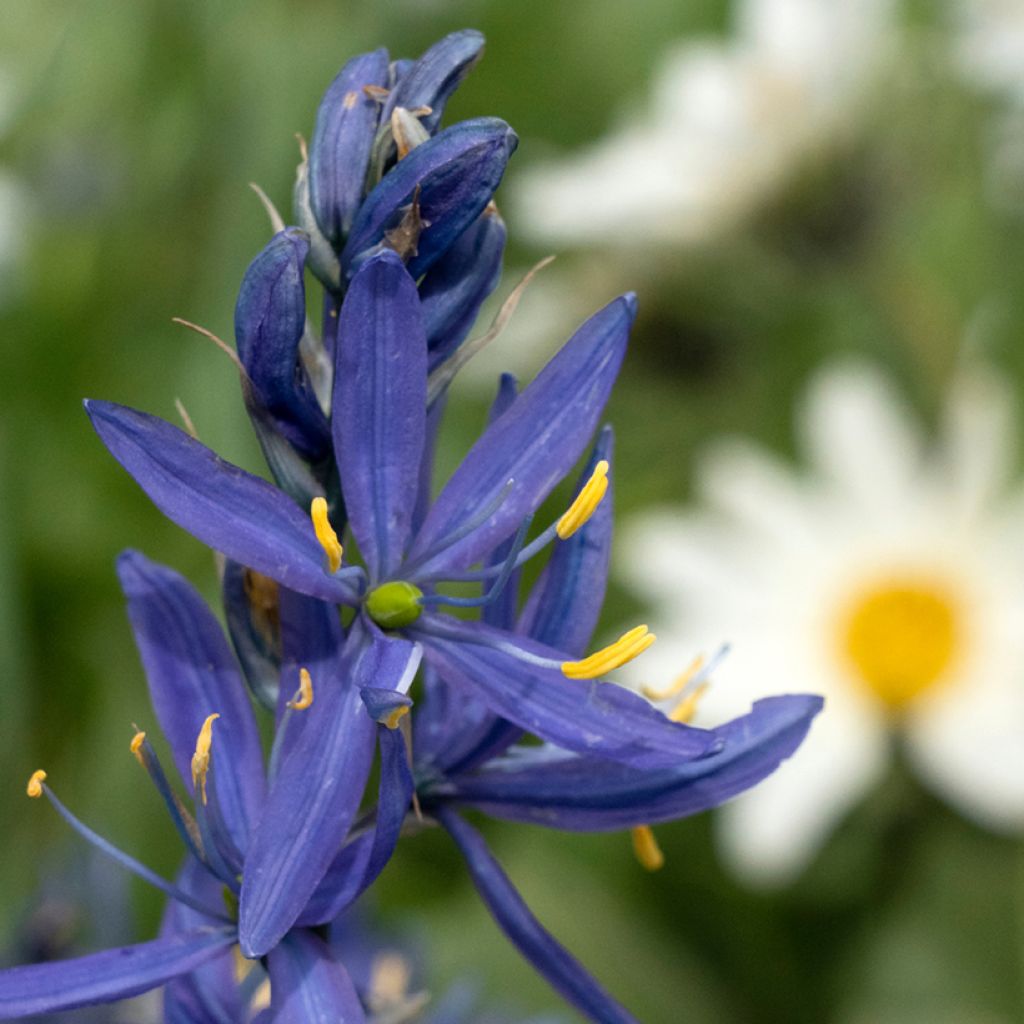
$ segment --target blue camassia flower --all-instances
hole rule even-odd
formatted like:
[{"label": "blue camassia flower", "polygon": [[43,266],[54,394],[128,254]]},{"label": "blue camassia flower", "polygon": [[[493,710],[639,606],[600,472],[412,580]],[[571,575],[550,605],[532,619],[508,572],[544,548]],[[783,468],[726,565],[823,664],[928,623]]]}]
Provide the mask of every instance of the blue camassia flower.
[{"label": "blue camassia flower", "polygon": [[[582,456],[598,425],[625,351],[636,302],[624,295],[591,317],[522,392],[504,377],[490,423],[435,499],[431,500],[434,444],[447,385],[478,344],[465,341],[482,302],[497,283],[505,234],[491,200],[516,141],[505,122],[485,118],[438,129],[444,103],[481,51],[477,33],[454,33],[414,62],[390,63],[384,50],[351,60],[326,93],[296,191],[297,230],[275,218],[276,234],[246,272],[236,310],[235,331],[245,402],[278,487],[225,462],[192,437],[155,417],[107,402],[86,403],[102,441],[167,516],[228,558],[223,585],[231,637],[253,693],[276,709],[278,728],[266,787],[259,765],[260,808],[231,830],[225,872],[205,871],[237,893],[238,919],[224,934],[252,959],[307,945],[308,928],[342,913],[388,860],[414,796],[457,842],[488,905],[511,939],[569,1001],[595,1021],[632,1020],[537,922],[457,807],[478,807],[498,816],[576,829],[633,828],[649,860],[653,841],[646,826],[717,804],[762,778],[795,749],[821,704],[816,697],[782,697],[758,703],[748,716],[714,730],[691,728],[683,712],[667,716],[630,691],[597,680],[644,651],[655,638],[641,625],[601,651],[584,656],[604,595],[610,537],[611,430],[602,431],[569,510],[527,542],[533,515]],[[413,770],[396,726],[412,703],[406,691],[423,657],[422,706],[413,717]],[[324,325],[319,339],[306,321],[305,268],[325,286]],[[382,768],[377,811],[356,821],[377,736]],[[520,612],[517,581],[524,562],[550,547],[552,557]],[[315,680],[315,707],[298,715],[286,699]],[[160,676],[161,639],[140,646],[151,678]],[[273,622],[260,624],[254,590],[266,595]],[[442,607],[481,609],[475,621],[444,614]],[[348,531],[361,558],[347,557],[337,534]],[[545,741],[539,748],[517,745],[525,732]],[[348,608],[343,636],[337,606]]]},{"label": "blue camassia flower", "polygon": [[[175,883],[164,880],[82,824],[54,795],[40,770],[29,780],[28,796],[46,796],[69,824],[93,845],[171,897],[159,939],[65,961],[0,970],[0,1020],[124,999],[166,983],[165,1021],[186,1024],[241,1024],[259,1009],[262,981],[270,981],[269,1021],[333,1024],[366,1020],[359,997],[343,963],[314,929],[338,916],[374,878],[394,848],[412,789],[402,735],[366,715],[360,684],[385,678],[410,680],[416,665],[407,661],[408,648],[378,634],[359,648],[356,663],[343,651],[339,626],[319,630],[321,680],[315,701],[308,673],[304,673],[293,699],[282,703],[269,765],[265,771],[259,733],[245,686],[217,621],[193,588],[177,574],[129,551],[119,559],[119,572],[155,710],[183,783],[192,796],[193,810],[176,794],[144,732],[136,733],[130,748],[156,785],[189,855]],[[237,908],[240,881],[250,870],[250,850],[263,832],[295,827],[308,835],[324,822],[281,816],[275,792],[313,788],[333,811],[353,823],[363,792],[376,731],[379,735],[383,800],[371,821],[361,826],[358,864],[329,876],[330,891],[316,889],[293,927],[258,961],[248,965],[240,985],[231,948],[238,943]],[[315,751],[325,729],[344,731],[348,748],[335,746],[330,776],[317,769]],[[302,721],[312,705],[323,711],[315,723]]]},{"label": "blue camassia flower", "polygon": [[[585,323],[528,387],[513,397],[507,385],[502,408],[429,508],[418,514],[427,427],[427,356],[420,301],[413,281],[398,255],[386,251],[370,257],[355,274],[340,311],[331,425],[348,523],[366,565],[346,564],[322,497],[314,500],[309,518],[279,489],[223,461],[194,439],[159,419],[110,403],[88,402],[89,413],[101,438],[166,515],[217,550],[302,595],[357,609],[346,647],[356,653],[385,634],[405,667],[422,651],[433,670],[461,691],[471,693],[496,716],[565,750],[647,771],[667,770],[718,753],[732,733],[695,729],[671,720],[623,687],[591,681],[640,653],[653,639],[642,626],[597,655],[580,659],[574,629],[579,615],[592,624],[601,596],[585,573],[570,578],[552,571],[529,613],[536,626],[516,632],[486,620],[464,621],[438,612],[437,605],[496,604],[521,562],[549,544],[564,545],[601,503],[609,460],[601,458],[571,509],[525,547],[522,540],[533,513],[580,456],[597,423],[623,356],[634,307],[632,296],[618,299]],[[241,887],[240,936],[244,953],[258,957],[276,944],[298,917],[345,835],[343,818],[334,832],[323,826],[314,837],[287,828],[256,834]],[[269,795],[302,821],[325,813],[314,787]],[[317,762],[326,775],[351,744],[346,730],[333,729],[318,749]],[[446,581],[480,580],[488,590],[479,598],[451,597],[437,590]],[[385,691],[398,689],[397,680],[378,676],[374,686]],[[497,565],[491,553],[505,542],[512,547]],[[598,597],[583,613],[572,605]],[[278,896],[286,877],[290,898]],[[801,697],[800,714],[813,714]]]}]

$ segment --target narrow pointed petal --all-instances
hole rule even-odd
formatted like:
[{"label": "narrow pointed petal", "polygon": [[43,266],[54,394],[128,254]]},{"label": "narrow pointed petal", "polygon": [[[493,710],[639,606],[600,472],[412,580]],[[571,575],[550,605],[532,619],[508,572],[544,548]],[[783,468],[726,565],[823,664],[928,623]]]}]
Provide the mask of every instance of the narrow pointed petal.
[{"label": "narrow pointed petal", "polygon": [[163,420],[115,403],[88,401],[84,404],[96,431],[107,448],[169,519],[215,550],[295,590],[330,601],[352,603],[355,599],[353,587],[329,576],[324,569],[324,556],[309,518],[292,500],[267,482],[223,460],[206,447]]},{"label": "narrow pointed petal", "polygon": [[379,102],[364,91],[365,86],[387,87],[389,78],[388,53],[384,48],[352,58],[342,69],[324,94],[319,107],[309,155],[309,195],[311,208],[325,237],[340,247],[362,200],[371,148],[374,140],[380,112]]},{"label": "narrow pointed petal", "polygon": [[439,815],[442,824],[457,844],[466,862],[475,885],[498,924],[520,952],[564,999],[589,1019],[600,1024],[638,1024],[635,1018],[610,996],[599,984],[537,920],[491,853],[479,833],[454,813],[444,810]]},{"label": "narrow pointed petal", "polygon": [[224,928],[205,928],[139,944],[116,948],[70,960],[16,967],[0,972],[0,1019],[13,1019],[120,1000],[148,991],[183,973],[193,970],[234,942],[232,930]]},{"label": "narrow pointed petal", "polygon": [[565,476],[582,453],[596,427],[622,361],[635,311],[633,296],[620,297],[589,319],[531,382],[503,416],[496,420],[475,444],[438,497],[417,536],[409,557],[423,556],[474,514],[478,514],[499,499],[510,478],[515,484],[486,524],[432,559],[421,569],[424,573],[442,568],[455,570],[469,566],[514,532],[525,516],[536,510],[558,481]]},{"label": "narrow pointed petal", "polygon": [[163,732],[170,745],[176,767],[188,791],[193,792],[191,762],[199,730],[208,715],[219,713],[216,742],[218,804],[233,843],[244,850],[251,829],[258,818],[264,797],[263,758],[259,734],[245,686],[218,621],[194,588],[180,574],[147,559],[137,551],[124,551],[117,560],[117,572],[127,600],[129,617],[145,672],[151,699]]},{"label": "narrow pointed petal", "polygon": [[[442,775],[466,770],[467,761],[472,761],[471,767],[475,765],[474,753],[498,723],[508,724],[491,710],[489,704],[473,689],[443,677],[425,660],[422,676],[422,694],[412,719],[413,743],[417,766],[429,774],[436,772]],[[515,742],[522,734],[522,728],[512,725],[515,732],[509,742]]]},{"label": "narrow pointed petal", "polygon": [[[342,655],[344,636],[337,608],[332,604],[285,589],[281,590],[279,607],[281,638],[281,683],[276,711],[278,725],[299,689],[301,668],[310,672],[314,695],[314,704],[327,695],[323,685],[330,686],[337,673],[337,666]],[[284,733],[274,737],[278,747],[278,761],[282,764],[311,720],[309,709],[292,714]]]},{"label": "narrow pointed petal", "polygon": [[250,401],[255,402],[271,417],[276,430],[311,461],[322,460],[330,449],[330,434],[327,420],[318,402],[311,383],[299,359],[299,343],[305,330],[306,310],[304,271],[309,248],[309,237],[298,229],[288,228],[273,237],[247,268],[241,285],[235,310],[234,325],[238,354],[251,382]]},{"label": "narrow pointed petal", "polygon": [[395,850],[412,797],[414,783],[409,765],[405,740],[401,730],[378,729],[381,757],[381,765],[376,818],[372,831],[361,835],[346,846],[331,865],[300,917],[299,925],[321,925],[334,920],[346,909],[376,880]]},{"label": "narrow pointed petal", "polygon": [[397,254],[386,250],[365,263],[353,279],[341,308],[332,422],[343,492],[351,526],[373,580],[385,578],[399,565],[408,543],[426,431],[426,344],[416,286]]},{"label": "narrow pointed petal", "polygon": [[494,290],[500,280],[506,237],[505,225],[495,206],[489,205],[474,223],[470,225],[435,264],[419,286],[430,357],[428,370],[432,370],[460,346],[473,327],[483,303]]},{"label": "narrow pointed petal", "polygon": [[431,111],[419,120],[431,133],[436,130],[442,118],[447,101],[482,55],[485,40],[482,34],[474,30],[459,30],[448,35],[433,45],[417,60],[404,69],[385,105],[383,118],[387,118],[396,107],[411,109],[429,107]]},{"label": "narrow pointed petal", "polygon": [[[588,522],[567,540],[557,541],[549,561],[530,594],[520,619],[518,631],[542,643],[580,657],[584,654],[599,619],[607,585],[613,527],[613,496],[614,478],[610,472],[607,492]],[[579,480],[579,489],[585,484],[600,460],[612,462],[613,438],[611,427],[605,427]]]},{"label": "narrow pointed petal", "polygon": [[262,956],[276,944],[297,919],[343,843],[360,804],[372,762],[376,725],[366,712],[359,690],[365,685],[406,689],[418,664],[420,648],[406,640],[389,637],[357,620],[347,638],[344,656],[332,677],[322,680],[299,739],[282,765],[247,854],[240,899],[239,933],[242,950],[248,957]]},{"label": "narrow pointed petal", "polygon": [[423,644],[425,657],[441,676],[478,694],[494,712],[527,731],[561,747],[633,764],[639,768],[663,767],[708,754],[716,742],[714,733],[672,722],[640,696],[614,684],[566,678],[558,669],[533,666],[494,644],[513,645],[540,657],[559,660],[559,653],[527,639],[489,628],[478,622],[468,623],[441,615],[424,615],[408,633]]},{"label": "narrow pointed petal", "polygon": [[749,713],[714,730],[722,745],[719,752],[674,766],[642,771],[620,762],[575,755],[545,747],[518,748],[503,760],[492,761],[477,773],[452,779],[424,792],[425,807],[435,798],[471,805],[495,817],[565,830],[610,831],[674,820],[718,806],[768,776],[799,747],[822,704],[820,696],[794,695],[767,698],[757,701]]},{"label": "narrow pointed petal", "polygon": [[273,1024],[362,1024],[366,1019],[357,992],[343,964],[332,957],[329,947],[312,933],[295,931],[269,952],[268,960],[272,997],[269,1019]]},{"label": "narrow pointed petal", "polygon": [[[240,991],[235,972],[235,958],[229,948],[208,957],[204,963],[167,983],[163,996],[165,1024],[235,1024],[245,1018]],[[222,885],[210,872],[193,857],[189,858],[175,881],[179,887],[209,903],[212,908],[223,904]],[[210,921],[193,909],[172,900],[166,907],[161,928],[161,937],[191,932]]]},{"label": "narrow pointed petal", "polygon": [[378,184],[360,207],[341,258],[343,270],[350,276],[362,261],[368,258],[385,239],[385,233],[399,225],[418,199],[422,229],[409,255],[408,268],[414,279],[423,275],[480,214],[489,203],[503,175],[507,162],[518,141],[506,122],[493,118],[480,118],[457,123],[409,152]]},{"label": "narrow pointed petal", "polygon": [[[514,627],[518,607],[522,573],[520,569],[516,569],[509,578],[501,594],[482,610],[482,619],[489,625],[511,631]],[[500,376],[497,393],[489,411],[488,423],[492,423],[505,413],[512,405],[517,397],[518,383],[513,375],[505,373]],[[486,563],[491,566],[501,566],[511,553],[513,537],[501,543],[489,556]]]}]

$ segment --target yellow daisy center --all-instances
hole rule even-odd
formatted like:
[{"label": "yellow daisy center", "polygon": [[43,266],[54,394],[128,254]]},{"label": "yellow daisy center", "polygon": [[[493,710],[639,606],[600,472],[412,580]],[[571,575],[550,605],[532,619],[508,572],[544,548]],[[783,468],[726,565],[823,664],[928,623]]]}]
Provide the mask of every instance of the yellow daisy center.
[{"label": "yellow daisy center", "polygon": [[962,609],[950,588],[941,581],[921,579],[892,579],[866,587],[845,606],[840,618],[839,638],[841,650],[863,684],[891,710],[897,711],[941,681],[962,649],[964,628]]}]

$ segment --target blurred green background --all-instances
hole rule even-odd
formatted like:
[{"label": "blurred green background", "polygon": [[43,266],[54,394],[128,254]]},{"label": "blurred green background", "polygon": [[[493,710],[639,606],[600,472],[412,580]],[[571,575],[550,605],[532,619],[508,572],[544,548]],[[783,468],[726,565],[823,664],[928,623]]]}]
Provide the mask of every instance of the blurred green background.
[{"label": "blurred green background", "polygon": [[[153,724],[112,566],[118,550],[130,545],[181,570],[212,596],[216,580],[208,551],[162,519],[97,442],[80,407],[83,395],[119,400],[172,419],[180,396],[205,442],[247,468],[262,470],[229,362],[210,345],[169,322],[182,315],[230,339],[235,289],[248,262],[269,235],[265,217],[246,183],[256,180],[286,211],[297,154],[293,133],[310,134],[319,94],[350,54],[384,44],[396,55],[414,56],[447,30],[474,25],[488,35],[488,53],[450,106],[448,120],[492,113],[506,118],[522,137],[504,189],[535,156],[591,142],[645,93],[653,64],[669,39],[729,33],[733,8],[723,0],[626,4],[618,0],[400,2],[358,5],[340,0],[6,0],[0,13],[0,76],[10,108],[0,120],[0,170],[21,182],[23,237],[0,294],[0,700],[0,817],[7,835],[0,864],[0,927],[13,943],[38,883],[82,855],[82,846],[47,808],[24,799],[24,780],[44,765],[57,794],[101,832],[166,874],[174,870],[180,847],[149,785],[127,753],[132,721]],[[694,448],[726,429],[790,451],[792,401],[811,370],[835,352],[866,352],[889,368],[926,418],[934,415],[964,334],[981,319],[987,355],[1018,385],[1024,383],[1024,174],[993,197],[990,145],[1010,100],[970,90],[953,71],[944,42],[954,5],[918,3],[901,10],[897,57],[841,140],[807,160],[741,224],[704,241],[627,260],[610,236],[597,253],[567,252],[559,260],[560,281],[599,279],[592,306],[629,287],[640,291],[641,313],[627,367],[609,412],[619,431],[618,509],[686,498]],[[798,883],[770,896],[744,890],[716,862],[707,818],[658,829],[668,867],[649,876],[633,860],[627,835],[581,836],[488,825],[494,848],[543,921],[645,1022],[1024,1022],[1024,849],[971,828],[897,771],[860,806]],[[421,936],[438,988],[454,977],[479,978],[489,994],[527,1011],[560,1005],[499,935],[443,836],[430,834],[405,844],[379,885],[382,914]],[[443,456],[449,466],[482,422],[487,398],[471,385],[456,397]],[[125,936],[152,934],[160,904],[140,887]],[[512,242],[508,266],[524,268],[546,252],[521,244],[513,207],[504,207]],[[640,611],[618,588],[606,609],[609,629]]]}]

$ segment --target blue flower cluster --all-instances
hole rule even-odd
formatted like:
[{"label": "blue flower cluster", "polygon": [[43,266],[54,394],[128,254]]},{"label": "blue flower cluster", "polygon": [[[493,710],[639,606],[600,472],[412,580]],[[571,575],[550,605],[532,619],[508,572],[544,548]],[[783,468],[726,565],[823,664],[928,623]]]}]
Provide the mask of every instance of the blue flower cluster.
[{"label": "blue flower cluster", "polygon": [[[384,49],[358,56],[345,66],[324,95],[295,189],[296,226],[280,228],[245,272],[234,317],[243,398],[275,483],[228,464],[188,433],[144,413],[106,402],[86,402],[93,425],[107,448],[167,516],[220,554],[226,631],[185,578],[133,551],[121,555],[118,570],[157,719],[172,751],[180,785],[171,781],[142,731],[131,747],[163,798],[187,853],[176,881],[162,879],[79,823],[36,772],[28,793],[46,797],[75,829],[170,897],[160,938],[56,964],[30,965],[0,973],[0,1018],[9,1018],[115,1000],[165,984],[167,1022],[352,1022],[379,1019],[335,933],[390,858],[401,835],[440,825],[460,849],[479,893],[510,940],[569,1003],[595,1022],[633,1020],[534,918],[463,811],[566,830],[636,830],[651,854],[648,826],[713,807],[765,777],[799,745],[822,702],[813,696],[785,696],[759,701],[748,715],[712,730],[696,728],[602,677],[642,652],[655,638],[641,625],[607,648],[585,655],[604,598],[612,530],[610,480],[614,437],[599,421],[622,360],[635,310],[634,296],[621,296],[587,320],[526,388],[503,376],[487,427],[435,496],[433,455],[447,390],[460,367],[491,335],[467,341],[481,306],[499,281],[506,230],[492,199],[518,139],[506,123],[486,117],[441,127],[446,101],[482,52],[481,35],[468,30],[445,37],[416,61],[391,61]],[[585,456],[575,500],[552,524],[530,531],[539,507]],[[322,328],[307,320],[307,280],[323,286]],[[547,561],[528,594],[520,594],[522,565],[543,553]],[[275,720],[271,750],[263,753],[259,714]]]}]

